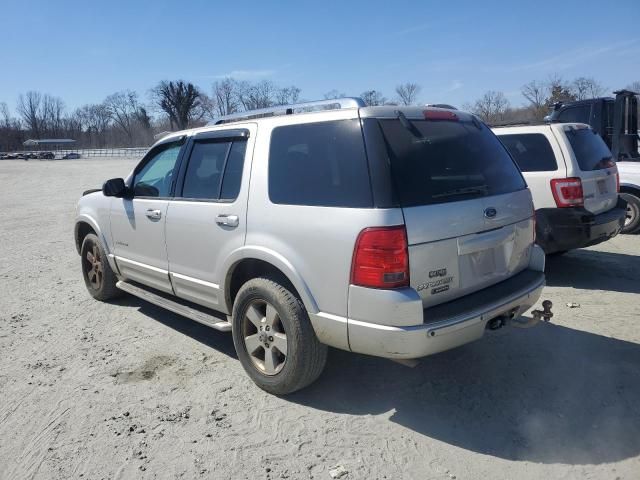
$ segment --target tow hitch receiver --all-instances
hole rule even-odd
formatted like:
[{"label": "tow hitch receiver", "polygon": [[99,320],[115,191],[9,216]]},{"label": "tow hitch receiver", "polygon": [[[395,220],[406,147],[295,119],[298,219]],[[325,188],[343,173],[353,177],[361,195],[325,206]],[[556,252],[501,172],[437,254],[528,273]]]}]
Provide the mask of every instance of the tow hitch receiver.
[{"label": "tow hitch receiver", "polygon": [[531,312],[532,318],[522,317],[518,318],[514,318],[510,320],[510,324],[515,327],[522,328],[529,328],[534,326],[541,321],[549,322],[554,315],[551,309],[553,305],[551,301],[547,300],[542,302],[543,310],[534,310]]}]

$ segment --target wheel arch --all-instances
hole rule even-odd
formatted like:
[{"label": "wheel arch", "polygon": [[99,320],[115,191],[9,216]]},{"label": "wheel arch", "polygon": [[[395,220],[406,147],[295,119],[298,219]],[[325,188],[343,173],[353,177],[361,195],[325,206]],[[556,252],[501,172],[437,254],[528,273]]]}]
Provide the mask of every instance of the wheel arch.
[{"label": "wheel arch", "polygon": [[261,276],[279,276],[293,288],[295,293],[302,301],[309,313],[318,313],[318,307],[307,285],[293,265],[277,252],[259,247],[245,247],[234,252],[227,260],[226,264],[224,282],[221,286],[224,292],[224,299],[228,312],[232,312],[234,299],[242,284],[251,279]]},{"label": "wheel arch", "polygon": [[639,198],[640,198],[640,186],[638,186],[633,184],[629,184],[621,183],[620,186],[620,193],[626,193],[631,194]]},{"label": "wheel arch", "polygon": [[83,238],[89,233],[94,233],[99,239],[106,253],[110,254],[109,246],[103,234],[96,221],[88,215],[81,215],[76,218],[74,229],[74,241],[78,254],[80,254]]}]

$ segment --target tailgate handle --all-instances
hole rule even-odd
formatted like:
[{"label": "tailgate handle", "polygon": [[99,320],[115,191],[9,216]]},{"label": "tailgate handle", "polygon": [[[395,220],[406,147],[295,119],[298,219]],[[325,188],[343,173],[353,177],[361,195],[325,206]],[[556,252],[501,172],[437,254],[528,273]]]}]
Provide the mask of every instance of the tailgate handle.
[{"label": "tailgate handle", "polygon": [[483,250],[501,245],[514,238],[514,228],[501,228],[499,229],[484,233],[477,234],[469,238],[462,239],[458,238],[458,255],[462,255],[474,253]]}]

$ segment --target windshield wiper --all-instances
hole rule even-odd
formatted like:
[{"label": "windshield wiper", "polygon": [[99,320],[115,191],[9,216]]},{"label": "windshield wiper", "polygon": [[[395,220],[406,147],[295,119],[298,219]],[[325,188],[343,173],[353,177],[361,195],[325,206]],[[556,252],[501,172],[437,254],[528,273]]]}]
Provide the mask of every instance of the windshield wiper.
[{"label": "windshield wiper", "polygon": [[487,184],[482,185],[460,188],[451,190],[444,192],[438,194],[432,195],[432,198],[439,198],[453,196],[461,195],[478,194],[487,195],[489,188]]},{"label": "windshield wiper", "polygon": [[399,121],[403,127],[409,131],[412,135],[421,140],[426,140],[423,134],[410,122],[402,111],[397,110],[395,112]]}]

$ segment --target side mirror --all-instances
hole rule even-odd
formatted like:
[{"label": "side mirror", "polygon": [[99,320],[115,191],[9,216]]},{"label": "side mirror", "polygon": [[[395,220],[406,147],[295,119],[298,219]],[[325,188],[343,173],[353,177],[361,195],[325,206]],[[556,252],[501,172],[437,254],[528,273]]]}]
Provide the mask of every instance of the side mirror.
[{"label": "side mirror", "polygon": [[124,197],[127,189],[124,179],[120,178],[108,179],[103,185],[102,191],[105,196],[114,197]]}]

